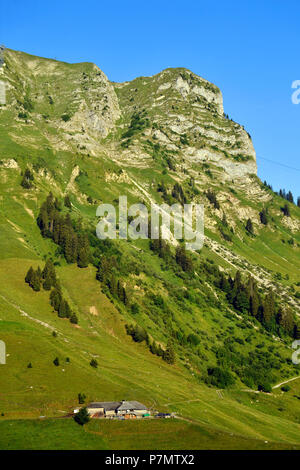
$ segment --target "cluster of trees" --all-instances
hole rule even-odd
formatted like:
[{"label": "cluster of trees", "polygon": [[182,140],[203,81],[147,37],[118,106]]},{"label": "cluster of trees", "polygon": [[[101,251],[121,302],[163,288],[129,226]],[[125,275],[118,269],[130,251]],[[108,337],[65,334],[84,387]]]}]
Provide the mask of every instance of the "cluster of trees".
[{"label": "cluster of trees", "polygon": [[178,245],[176,248],[175,259],[177,264],[186,272],[192,272],[193,270],[193,262],[191,258],[187,253],[186,250],[185,245]]},{"label": "cluster of trees", "polygon": [[217,286],[223,290],[226,294],[227,299],[234,308],[243,314],[250,314],[259,320],[267,330],[279,334],[283,332],[291,336],[295,336],[298,327],[295,322],[293,312],[288,308],[277,307],[275,297],[271,289],[263,299],[258,290],[257,284],[251,275],[249,276],[245,284],[242,280],[241,272],[237,271],[235,278],[227,277],[222,273],[217,281]]},{"label": "cluster of trees", "polygon": [[[284,199],[291,203],[295,204],[294,196],[293,195],[291,191],[287,191],[284,189],[280,189],[279,192],[275,192],[275,194],[277,194]],[[273,187],[270,185],[265,181],[263,183],[265,187],[273,191]],[[298,197],[297,200],[297,206],[300,207],[300,197]]]},{"label": "cluster of trees", "polygon": [[[273,371],[275,369],[279,370],[285,363],[285,358],[281,357],[279,353],[274,353],[269,347],[268,354],[263,350],[263,344],[257,345],[255,350],[243,354],[240,348],[237,350],[235,343],[239,343],[244,344],[244,339],[232,337],[227,337],[224,341],[224,345],[215,350],[217,361],[217,366],[222,371],[230,371],[236,374],[240,379],[244,383],[251,388],[266,391],[271,391],[271,383],[273,383],[275,379]],[[223,384],[214,381],[218,380],[218,376],[222,381],[222,375],[217,374],[217,376],[210,383],[221,387]],[[225,383],[225,386],[231,385]]]},{"label": "cluster of trees", "polygon": [[104,254],[99,261],[96,274],[96,279],[101,282],[106,286],[113,297],[117,298],[126,305],[128,305],[129,301],[126,289],[121,280],[117,278],[115,274],[117,267],[117,259],[114,255],[112,256],[108,256]]},{"label": "cluster of trees", "polygon": [[170,246],[165,240],[161,238],[150,240],[150,249],[171,266],[176,268],[176,264],[180,266],[182,270],[187,273],[191,273],[194,268],[193,261],[191,257],[187,252],[184,244],[181,244],[176,247],[175,258],[171,251]]},{"label": "cluster of trees", "polygon": [[169,244],[164,240],[160,237],[161,238],[150,240],[150,249],[160,257],[166,261],[170,260],[172,256]]},{"label": "cluster of trees", "polygon": [[78,318],[76,314],[71,308],[68,302],[63,297],[61,289],[59,285],[58,285],[51,291],[50,296],[50,303],[53,308],[57,313],[59,318],[68,318],[71,323],[76,324],[78,323]]},{"label": "cluster of trees", "polygon": [[37,220],[37,222],[43,237],[51,238],[56,244],[60,246],[67,262],[72,263],[77,262],[77,264],[80,268],[84,268],[88,266],[90,259],[90,251],[88,235],[82,231],[80,226],[76,231],[69,214],[63,215],[61,212],[61,205],[58,200],[53,197],[52,193],[50,193],[45,201],[42,205]]},{"label": "cluster of trees", "polygon": [[187,199],[185,195],[184,191],[182,187],[179,183],[175,183],[173,188],[172,191],[172,197],[182,204],[182,205],[187,203]]},{"label": "cluster of trees", "polygon": [[170,205],[174,203],[178,202],[183,205],[187,203],[188,200],[186,195],[182,187],[179,183],[175,183],[170,193],[164,182],[163,181],[160,183],[158,183],[157,187],[157,191],[161,193],[162,193],[162,197],[165,202]]},{"label": "cluster of trees", "polygon": [[150,123],[146,110],[142,110],[141,112],[134,112],[131,118],[130,124],[128,130],[123,133],[121,137],[124,139],[121,145],[122,147],[127,148],[129,145],[132,138],[136,133],[141,131],[149,127]]},{"label": "cluster of trees", "polygon": [[127,334],[131,336],[134,341],[139,343],[145,341],[151,353],[160,357],[169,364],[175,364],[176,357],[172,342],[169,339],[166,349],[162,349],[161,345],[156,343],[155,341],[151,341],[149,336],[145,329],[137,325],[130,325],[126,324],[125,326]]},{"label": "cluster of trees", "polygon": [[208,375],[205,382],[209,383],[214,386],[221,388],[225,388],[235,383],[235,379],[234,377],[229,370],[220,368],[221,367],[211,367],[207,369],[207,373]]},{"label": "cluster of trees", "polygon": [[23,175],[21,182],[21,186],[25,189],[31,189],[33,186],[34,176],[32,172],[31,172],[29,168],[26,168]]},{"label": "cluster of trees", "polygon": [[280,189],[278,195],[279,193],[279,196],[288,201],[292,203],[294,203],[294,199],[293,195],[291,191],[286,192],[285,189]]},{"label": "cluster of trees", "polygon": [[129,301],[126,289],[122,282],[118,279],[112,274],[107,280],[106,282],[106,286],[107,286],[112,296],[119,299],[124,305],[128,305]]},{"label": "cluster of trees", "polygon": [[34,291],[40,291],[42,285],[44,290],[51,290],[51,288],[57,286],[58,282],[57,280],[54,266],[51,260],[47,260],[43,271],[39,266],[35,271],[31,265],[25,277],[25,282],[29,284]]},{"label": "cluster of trees", "polygon": [[51,290],[50,295],[50,304],[58,314],[59,318],[69,318],[70,322],[76,324],[78,323],[78,319],[76,313],[72,311],[67,301],[63,298],[60,284],[57,278],[53,262],[49,258],[46,262],[43,270],[41,270],[39,266],[35,271],[31,266],[29,269],[25,277],[25,282],[29,284],[34,291],[40,291],[42,285],[44,290]]}]

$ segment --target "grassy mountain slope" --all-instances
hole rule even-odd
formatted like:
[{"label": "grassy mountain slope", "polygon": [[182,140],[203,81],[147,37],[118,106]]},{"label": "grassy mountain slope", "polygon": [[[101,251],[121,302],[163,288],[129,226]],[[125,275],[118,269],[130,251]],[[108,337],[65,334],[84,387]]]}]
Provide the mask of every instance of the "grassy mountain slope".
[{"label": "grassy mountain slope", "polygon": [[[276,294],[277,306],[289,306],[296,318],[299,313],[299,243],[300,209],[289,202],[290,217],[284,216],[281,209],[286,202],[259,181],[256,175],[255,153],[249,136],[243,128],[223,115],[222,96],[218,88],[184,69],[168,69],[153,77],[142,77],[126,84],[112,84],[94,64],[66,64],[7,50],[2,75],[7,84],[7,104],[0,109],[1,234],[0,239],[0,337],[7,344],[7,365],[1,367],[1,426],[5,429],[7,418],[34,418],[40,416],[62,416],[76,407],[78,392],[84,392],[90,400],[137,399],[154,409],[173,411],[194,422],[169,424],[178,446],[185,446],[176,427],[185,426],[198,448],[211,448],[216,437],[220,448],[229,446],[228,433],[233,433],[234,448],[263,448],[265,439],[289,447],[299,442],[299,402],[297,391],[281,394],[280,389],[271,395],[245,391],[244,369],[257,367],[257,361],[250,367],[247,361],[254,356],[262,369],[267,366],[273,385],[300,373],[291,362],[291,336],[274,333],[248,314],[242,314],[227,301],[225,293],[215,285],[215,275],[219,270],[233,277],[239,268],[244,280],[251,273],[263,298],[271,287]],[[175,248],[172,243],[167,261],[151,250],[147,240],[115,241],[103,254],[117,257],[116,275],[126,288],[130,301],[126,306],[95,278],[97,261],[97,246],[91,247],[92,261],[86,269],[68,263],[52,239],[42,237],[36,221],[42,204],[50,191],[61,201],[69,195],[72,209],[62,206],[61,212],[81,221],[86,231],[94,232],[97,221],[96,208],[101,201],[117,204],[118,195],[128,195],[128,202],[177,202],[172,192],[176,183],[180,184],[187,201],[205,203],[205,244],[201,251],[193,254],[193,273],[186,273],[175,263]],[[34,292],[23,280],[29,267],[43,266],[46,258],[52,258],[65,297],[79,318],[78,326],[58,317],[49,304],[49,291]],[[222,392],[207,383],[207,368],[217,365],[224,347],[229,344],[234,346],[233,354],[244,358],[245,363],[236,368],[229,367],[236,383]],[[139,325],[164,349],[172,336],[177,359],[173,366],[150,352],[145,342],[136,343],[126,334],[125,323]],[[95,439],[98,424],[90,424],[90,438],[81,445],[87,448],[101,445]],[[21,186],[26,168],[34,178],[29,187]],[[259,213],[267,208],[268,225],[261,224]],[[251,217],[255,234],[246,233],[245,224]],[[208,201],[207,190],[215,193],[218,204]],[[195,334],[195,341],[180,341],[178,333],[186,338]],[[62,420],[54,425],[62,429],[71,425]],[[95,357],[99,365],[96,370],[88,364]],[[58,368],[52,363],[56,356],[61,360]],[[0,445],[5,449],[8,443],[3,439]],[[115,446],[104,438],[105,446]]]}]

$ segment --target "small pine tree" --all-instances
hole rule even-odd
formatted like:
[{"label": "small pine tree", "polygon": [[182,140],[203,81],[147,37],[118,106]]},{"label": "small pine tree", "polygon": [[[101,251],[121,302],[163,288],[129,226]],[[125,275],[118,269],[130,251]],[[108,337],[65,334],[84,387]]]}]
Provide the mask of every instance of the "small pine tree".
[{"label": "small pine tree", "polygon": [[172,343],[169,341],[167,345],[167,347],[165,351],[164,352],[163,357],[164,361],[165,361],[169,364],[174,364],[175,362],[175,352]]},{"label": "small pine tree", "polygon": [[85,402],[86,396],[84,393],[78,393],[78,402],[79,404],[83,404]]},{"label": "small pine tree", "polygon": [[70,322],[73,324],[78,324],[78,318],[75,312],[73,312],[70,318]]},{"label": "small pine tree", "polygon": [[56,357],[53,362],[53,363],[55,366],[59,366],[60,362],[59,363],[59,359],[60,358]]},{"label": "small pine tree", "polygon": [[88,252],[86,248],[80,248],[78,252],[78,259],[77,263],[78,267],[83,268],[89,267],[88,266],[89,260],[89,256]]},{"label": "small pine tree", "polygon": [[59,290],[56,288],[52,290],[50,294],[50,303],[52,307],[53,307],[55,311],[59,311],[59,308],[62,301],[62,296],[60,290]]},{"label": "small pine tree", "polygon": [[254,230],[252,220],[249,218],[246,223],[246,226],[245,227],[247,231],[250,235],[254,235]]},{"label": "small pine tree", "polygon": [[48,281],[51,286],[55,286],[56,282],[56,275],[55,268],[53,262],[49,259],[48,259],[42,272],[42,275],[43,279]]},{"label": "small pine tree", "polygon": [[286,197],[289,202],[294,203],[294,199],[293,195],[291,191],[288,192]]},{"label": "small pine tree", "polygon": [[288,205],[289,204],[285,204],[283,208],[282,209],[284,216],[289,217],[290,217],[290,209]]},{"label": "small pine tree", "polygon": [[25,277],[25,282],[29,284],[30,286],[34,272],[33,267],[31,266],[28,271]]},{"label": "small pine tree", "polygon": [[87,235],[83,235],[79,237],[78,242],[79,249],[78,250],[78,257],[77,261],[78,267],[82,268],[86,268],[88,266],[89,262],[90,255],[89,246],[89,241]]},{"label": "small pine tree", "polygon": [[294,327],[294,330],[293,335],[294,339],[299,340],[300,338],[300,325],[296,325],[295,323]]},{"label": "small pine tree", "polygon": [[32,363],[31,362],[27,365],[27,369],[28,367],[29,369],[32,368]]},{"label": "small pine tree", "polygon": [[33,183],[34,177],[31,171],[27,168],[26,168],[21,182],[21,186],[25,189],[30,189],[33,187]]},{"label": "small pine tree", "polygon": [[260,220],[262,224],[267,225],[268,223],[268,221],[267,212],[265,208],[263,208],[259,215],[260,215]]},{"label": "small pine tree", "polygon": [[223,216],[222,221],[223,226],[228,227],[228,223],[225,212],[223,212]]},{"label": "small pine tree", "polygon": [[82,426],[90,421],[90,416],[88,412],[86,407],[82,408],[80,410],[74,417],[75,422]]},{"label": "small pine tree", "polygon": [[69,197],[67,194],[64,199],[64,203],[65,207],[69,208],[70,210],[72,207],[71,202]]},{"label": "small pine tree", "polygon": [[270,324],[271,321],[275,314],[275,301],[273,291],[270,291],[265,298],[264,302],[263,303],[263,311],[262,318],[263,316],[263,321],[266,325]]},{"label": "small pine tree", "polygon": [[51,290],[52,285],[51,280],[49,276],[48,275],[43,283],[43,289],[45,290],[49,290],[47,291]]},{"label": "small pine tree", "polygon": [[98,363],[96,359],[92,359],[90,362],[90,366],[94,368],[97,368],[98,367]]},{"label": "small pine tree", "polygon": [[64,298],[62,299],[59,306],[58,312],[58,316],[61,318],[66,318],[68,313],[68,305]]}]

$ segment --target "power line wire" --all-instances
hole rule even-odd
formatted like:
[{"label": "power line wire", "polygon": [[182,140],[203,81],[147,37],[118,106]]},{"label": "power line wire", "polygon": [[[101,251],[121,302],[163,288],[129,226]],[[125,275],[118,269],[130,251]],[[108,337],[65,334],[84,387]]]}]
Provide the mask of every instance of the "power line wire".
[{"label": "power line wire", "polygon": [[292,167],[279,162],[274,161],[270,159],[263,157],[259,156],[256,158],[264,160],[277,165],[290,169],[296,171],[300,171],[300,169],[298,168]]}]

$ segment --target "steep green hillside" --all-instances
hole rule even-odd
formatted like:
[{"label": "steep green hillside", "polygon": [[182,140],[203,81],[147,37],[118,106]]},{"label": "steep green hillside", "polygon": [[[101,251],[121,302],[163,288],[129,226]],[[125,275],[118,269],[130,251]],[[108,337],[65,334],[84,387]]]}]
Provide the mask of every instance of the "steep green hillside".
[{"label": "steep green hillside", "polygon": [[[61,417],[77,406],[77,394],[82,391],[91,400],[135,399],[145,403],[154,410],[172,411],[194,423],[185,427],[193,438],[193,448],[213,448],[212,439],[206,433],[219,436],[219,448],[261,448],[265,440],[288,447],[299,443],[299,396],[282,392],[278,401],[278,389],[268,394],[272,386],[299,375],[299,367],[291,362],[293,340],[299,336],[300,208],[273,192],[256,177],[256,160],[251,138],[243,128],[223,114],[222,94],[216,86],[184,69],[168,69],[153,77],[142,77],[125,84],[112,84],[94,64],[66,64],[7,49],[1,78],[6,84],[7,104],[0,108],[0,337],[7,345],[7,364],[1,368],[0,426],[9,426],[7,418]],[[201,250],[191,253],[175,241],[155,243],[145,240],[99,241],[95,234],[97,206],[102,202],[118,205],[119,195],[127,195],[129,204],[142,201],[150,208],[151,203],[199,202],[205,205],[205,243]],[[43,269],[47,260],[52,260],[58,282],[45,289],[40,278],[29,285],[24,279],[30,267]],[[79,321],[71,323],[65,310],[50,304],[49,296],[56,290]],[[97,424],[90,423],[90,442],[86,436],[82,446],[89,449],[100,444],[95,438]],[[177,421],[172,424],[178,448],[183,447]],[[12,447],[37,445],[17,439]],[[230,447],[225,433],[233,433],[235,443]],[[105,438],[103,446],[114,448],[114,444]],[[0,447],[8,448],[7,440],[0,439]],[[98,368],[90,366],[91,359],[97,359]],[[38,432],[39,424],[33,422],[32,432]],[[62,449],[70,446],[67,437]],[[167,441],[162,448],[173,446]]]}]

